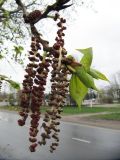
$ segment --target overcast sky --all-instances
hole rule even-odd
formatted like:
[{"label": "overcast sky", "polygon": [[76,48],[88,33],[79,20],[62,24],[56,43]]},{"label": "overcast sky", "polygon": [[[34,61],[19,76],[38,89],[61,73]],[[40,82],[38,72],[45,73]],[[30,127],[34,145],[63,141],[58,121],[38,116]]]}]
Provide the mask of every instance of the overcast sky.
[{"label": "overcast sky", "polygon": [[[112,74],[117,73],[115,72],[120,71],[120,18],[120,0],[94,0],[93,9],[91,8],[82,7],[78,7],[78,11],[76,18],[77,19],[72,22],[74,23],[70,23],[68,28],[66,32],[66,48],[70,53],[75,55],[75,57],[79,58],[81,57],[79,52],[75,51],[76,48],[81,48],[93,47],[93,53],[94,57],[92,65],[94,67],[107,75],[108,78],[110,78]],[[4,72],[9,74],[10,75],[12,73],[14,79],[21,81],[23,77],[23,73],[21,68],[19,67],[18,66],[14,67],[14,65],[12,66],[15,68],[14,71],[7,69],[7,65],[5,62],[3,66],[4,68]],[[97,84],[99,85],[106,85],[108,84],[103,81],[99,83]],[[16,70],[18,69],[16,67],[20,69]]]},{"label": "overcast sky", "polygon": [[[115,72],[120,71],[120,17],[119,19],[120,13],[120,0],[95,0],[94,3],[95,12],[91,9],[81,8],[79,14],[78,19],[73,25],[68,28],[68,33],[66,36],[68,42],[67,47],[70,47],[70,49],[75,48],[82,48],[93,47],[93,53],[94,57],[92,65],[93,66],[104,73],[110,78],[112,74],[117,73]],[[105,84],[103,81],[101,84]],[[76,51],[76,55],[77,57],[77,53]]]}]

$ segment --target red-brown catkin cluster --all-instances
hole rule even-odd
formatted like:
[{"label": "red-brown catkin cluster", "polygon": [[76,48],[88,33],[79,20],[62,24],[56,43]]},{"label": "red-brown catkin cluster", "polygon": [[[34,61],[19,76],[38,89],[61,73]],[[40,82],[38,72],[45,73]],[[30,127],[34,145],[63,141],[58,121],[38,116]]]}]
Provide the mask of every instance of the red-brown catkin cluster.
[{"label": "red-brown catkin cluster", "polygon": [[[62,25],[66,22],[66,20],[62,18],[59,18],[59,22],[57,24],[59,28],[59,29],[57,32],[56,42],[53,46],[53,50],[51,53],[53,57],[52,62],[51,83],[52,81],[51,90],[51,94],[50,99],[49,106],[51,106],[51,109],[47,110],[44,117],[42,126],[44,129],[44,133],[41,134],[42,139],[41,140],[39,143],[40,145],[44,144],[42,145],[46,144],[46,139],[53,138],[54,140],[50,146],[50,152],[53,152],[59,144],[58,145],[59,140],[58,133],[60,132],[60,128],[59,130],[58,126],[60,124],[59,119],[61,118],[60,113],[62,112],[62,108],[60,107],[64,104],[64,100],[66,96],[68,84],[67,77],[67,70],[65,66],[65,65],[62,64],[62,59],[65,57],[66,53],[64,49],[63,50],[64,42],[63,36],[65,36],[66,35],[62,32],[66,29],[66,27]],[[57,15],[56,15],[56,16],[60,17]]]},{"label": "red-brown catkin cluster", "polygon": [[32,146],[31,144],[30,147],[31,152],[34,152],[37,145],[37,141],[36,137],[39,130],[38,129],[40,117],[40,107],[42,104],[44,93],[45,88],[44,87],[46,84],[46,80],[49,70],[49,68],[48,70],[50,60],[45,58],[43,60],[43,56],[40,55],[38,51],[39,50],[41,49],[38,37],[32,37],[31,47],[31,51],[29,53],[29,58],[28,56],[30,63],[27,65],[26,70],[27,74],[24,76],[25,78],[23,81],[23,89],[22,93],[21,102],[22,111],[20,112],[19,113],[22,118],[18,120],[18,124],[22,127],[25,123],[26,119],[27,119],[29,110],[32,112],[30,116],[31,117],[30,132],[29,131],[30,136],[29,141],[32,142]]},{"label": "red-brown catkin cluster", "polygon": [[[19,119],[18,122],[19,125],[22,126],[24,125],[26,120],[28,116],[28,113],[31,108],[32,104],[32,96],[34,79],[36,74],[36,69],[35,69],[38,65],[39,60],[40,59],[36,58],[36,52],[38,51],[38,47],[36,47],[39,43],[37,42],[35,37],[32,37],[31,42],[32,40],[31,45],[31,51],[29,53],[29,57],[28,57],[30,61],[30,62],[27,66],[25,70],[26,71],[26,75],[24,77],[23,84],[23,88],[21,98],[21,104],[20,104],[22,108],[22,111],[20,112],[19,113],[22,118],[23,119]],[[40,46],[39,47],[40,49]]]},{"label": "red-brown catkin cluster", "polygon": [[0,82],[0,92],[1,94],[2,83],[1,79]]},{"label": "red-brown catkin cluster", "polygon": [[[38,144],[42,145],[46,145],[46,140],[51,138],[54,140],[50,146],[50,152],[53,152],[59,144],[58,145],[59,140],[58,133],[61,131],[58,127],[59,123],[60,125],[59,119],[61,118],[60,113],[62,112],[62,108],[61,108],[64,103],[64,100],[68,91],[67,89],[69,84],[68,85],[67,74],[69,73],[64,62],[67,53],[63,47],[64,47],[64,41],[63,37],[65,36],[64,31],[66,28],[63,23],[66,23],[66,19],[60,18],[59,14],[55,14],[54,20],[59,22],[56,24],[59,28],[57,32],[57,36],[55,39],[55,43],[52,48],[53,49],[49,52],[45,52],[42,56],[39,52],[40,49],[41,51],[41,45],[44,48],[43,44],[40,43],[40,35],[33,36],[31,40],[31,50],[29,53],[29,63],[26,68],[26,74],[24,77],[23,83],[23,87],[21,99],[21,105],[22,111],[20,112],[19,113],[21,117],[22,118],[18,120],[18,124],[21,126],[25,125],[25,122],[28,116],[29,111],[30,113],[30,118],[31,116],[29,135],[30,135],[29,140],[32,143],[29,148],[31,152],[35,152],[36,148]],[[51,94],[49,102],[49,106],[52,107],[46,111],[43,120],[42,126],[43,131],[41,134],[41,138],[38,142],[37,137],[37,135],[39,131],[39,122],[41,117],[40,106],[42,105],[44,94],[45,87],[50,65],[52,66],[51,79]]]},{"label": "red-brown catkin cluster", "polygon": [[31,110],[32,111],[31,118],[32,118],[31,122],[30,135],[31,137],[29,138],[30,142],[32,142],[33,143],[30,147],[31,152],[35,151],[35,149],[37,145],[38,144],[33,142],[35,142],[38,141],[33,137],[36,137],[38,132],[38,129],[37,129],[39,125],[40,115],[41,114],[40,111],[40,107],[42,104],[43,99],[44,95],[44,90],[45,90],[44,86],[46,85],[46,81],[49,70],[48,68],[50,64],[49,65],[50,61],[49,59],[45,59],[39,55],[39,58],[43,61],[41,62],[40,62],[36,70],[36,74],[34,80],[34,84],[32,93]]}]

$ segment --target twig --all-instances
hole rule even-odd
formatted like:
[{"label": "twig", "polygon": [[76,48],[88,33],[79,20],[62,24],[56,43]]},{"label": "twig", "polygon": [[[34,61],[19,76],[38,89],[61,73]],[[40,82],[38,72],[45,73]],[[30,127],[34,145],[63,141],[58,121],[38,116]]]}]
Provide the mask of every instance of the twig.
[{"label": "twig", "polygon": [[62,47],[60,47],[59,52],[59,57],[58,66],[58,70],[59,70],[61,66],[62,56]]},{"label": "twig", "polygon": [[43,50],[47,52],[48,52],[52,51],[52,47],[49,46],[49,42],[41,38],[41,35],[37,30],[35,26],[31,24],[30,27],[31,25],[31,32],[34,36],[38,38],[40,42],[43,46]]},{"label": "twig", "polygon": [[[48,14],[53,11],[58,11],[62,10],[71,6],[73,4],[68,5],[64,5],[64,4],[69,2],[71,0],[57,0],[54,4],[50,5],[49,4],[43,13],[41,17],[38,18],[40,19],[36,19],[38,20],[34,23],[36,23],[40,20],[44,18],[47,18]],[[65,3],[65,1],[66,1],[66,2]],[[61,2],[61,3],[60,4],[60,2]]]},{"label": "twig", "polygon": [[25,6],[22,2],[21,0],[15,0],[17,5],[19,6],[17,7],[20,7],[23,12],[23,16],[24,15],[28,16],[26,15],[28,14]]},{"label": "twig", "polygon": [[[11,11],[9,11],[9,14],[13,14],[18,12],[22,10],[23,9],[19,8],[18,9]],[[25,6],[26,9],[36,3],[33,2]]]},{"label": "twig", "polygon": [[[40,17],[35,20],[34,24],[29,23],[31,28],[31,33],[38,38],[40,42],[43,46],[43,50],[47,52],[51,52],[53,49],[54,48],[49,46],[49,42],[41,38],[41,34],[39,33],[34,25],[36,23],[40,20],[44,18],[47,18],[48,13],[50,13],[52,11],[58,11],[64,9],[62,8],[66,8],[72,5],[64,5],[70,1],[71,0],[56,0],[56,2],[52,5],[48,5],[47,7]],[[22,9],[23,13],[24,16],[27,17],[27,13],[28,15],[26,8],[22,2],[21,0],[15,0],[18,6]],[[64,52],[63,48],[61,51],[62,52]]]},{"label": "twig", "polygon": [[[2,22],[5,17],[6,19],[6,17],[3,13],[3,11],[8,11],[9,15],[13,15],[12,16],[16,13],[17,13],[23,9],[20,7],[17,8],[17,9],[9,11],[1,7],[0,10],[1,10],[0,15],[0,22]],[[36,3],[34,2],[31,3],[25,6],[26,9],[32,5]]]}]

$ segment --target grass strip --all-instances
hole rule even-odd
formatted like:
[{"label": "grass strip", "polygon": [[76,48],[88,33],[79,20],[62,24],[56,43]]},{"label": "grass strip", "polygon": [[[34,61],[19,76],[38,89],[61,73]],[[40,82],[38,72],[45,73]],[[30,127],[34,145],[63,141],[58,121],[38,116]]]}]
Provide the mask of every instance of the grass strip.
[{"label": "grass strip", "polygon": [[[110,107],[97,106],[90,108],[92,107],[80,107],[82,108],[67,106],[63,107],[63,113],[61,114],[65,115],[69,115],[82,114],[93,113],[108,112],[120,112],[120,104],[115,107],[114,104],[112,108],[112,106]],[[16,106],[3,106],[5,107],[0,106],[0,110],[4,110],[15,111],[19,111],[20,109],[20,107]],[[49,107],[42,106],[41,108],[41,112],[43,113],[47,110],[45,109],[49,109]]]},{"label": "grass strip", "polygon": [[109,113],[111,114],[106,114],[100,115],[90,116],[90,118],[94,119],[103,120],[107,120],[120,121],[120,113]]}]

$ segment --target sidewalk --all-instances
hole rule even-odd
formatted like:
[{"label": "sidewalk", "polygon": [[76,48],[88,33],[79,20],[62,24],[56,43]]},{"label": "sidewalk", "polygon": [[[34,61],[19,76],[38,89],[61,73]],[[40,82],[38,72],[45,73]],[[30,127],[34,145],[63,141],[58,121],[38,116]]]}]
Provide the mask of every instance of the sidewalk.
[{"label": "sidewalk", "polygon": [[111,113],[109,112],[102,112],[100,113],[94,113],[86,114],[78,115],[74,115],[62,116],[62,121],[76,123],[80,124],[84,124],[94,126],[107,128],[120,130],[120,121],[104,120],[92,119],[91,116],[95,115],[104,114]]}]

